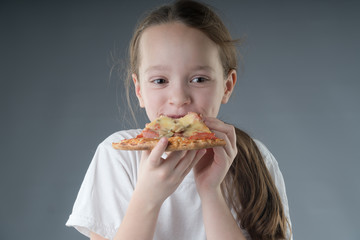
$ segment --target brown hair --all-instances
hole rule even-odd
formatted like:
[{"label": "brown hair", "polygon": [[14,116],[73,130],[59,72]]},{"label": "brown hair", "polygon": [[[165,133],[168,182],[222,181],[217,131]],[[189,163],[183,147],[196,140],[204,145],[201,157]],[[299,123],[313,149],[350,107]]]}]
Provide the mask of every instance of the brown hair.
[{"label": "brown hair", "polygon": [[250,136],[240,129],[235,128],[236,136],[236,144],[238,152],[231,166],[224,182],[222,186],[227,195],[231,196],[228,200],[228,204],[237,213],[237,220],[241,225],[241,227],[246,229],[253,240],[260,239],[285,239],[287,227],[290,227],[286,218],[278,191],[265,164],[262,156],[256,144]]},{"label": "brown hair", "polygon": [[[236,128],[237,144],[238,152],[222,185],[223,192],[228,196],[227,200],[230,208],[235,211],[239,225],[247,230],[253,240],[262,239],[284,239],[286,236],[287,222],[279,194],[269,172],[268,171],[260,152],[252,138],[244,132]],[[232,70],[237,68],[237,58],[236,41],[232,40],[231,36],[224,24],[211,8],[201,3],[193,1],[177,1],[173,4],[163,6],[153,11],[144,18],[138,25],[131,40],[129,50],[130,64],[125,85],[127,91],[126,96],[131,109],[130,98],[131,74],[138,74],[139,62],[139,43],[143,31],[151,26],[173,22],[180,22],[190,27],[196,28],[201,31],[219,46],[221,60],[223,65],[224,77]]]}]

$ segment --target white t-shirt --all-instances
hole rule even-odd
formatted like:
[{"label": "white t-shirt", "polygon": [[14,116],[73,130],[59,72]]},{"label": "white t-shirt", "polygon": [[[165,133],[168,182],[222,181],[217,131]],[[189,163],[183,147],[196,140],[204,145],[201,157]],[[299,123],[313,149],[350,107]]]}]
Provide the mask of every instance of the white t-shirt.
[{"label": "white t-shirt", "polygon": [[[112,148],[112,142],[117,142],[125,138],[132,138],[139,134],[141,130],[133,130],[121,131],[113,134],[106,139],[99,145],[86,174],[80,189],[71,214],[66,225],[74,227],[84,235],[89,236],[90,232],[94,232],[108,239],[113,239],[120,224],[124,216],[137,181],[137,171],[139,164],[141,153],[140,151],[120,151]],[[183,240],[188,239],[205,240],[206,236],[202,216],[201,202],[197,192],[194,177],[191,171],[172,195],[167,198],[161,207],[155,232],[154,240],[166,240],[170,238],[173,240]],[[262,154],[267,167],[276,185],[282,201],[286,217],[290,221],[288,204],[283,177],[279,169],[277,161],[264,145],[260,142],[255,140],[259,149]],[[248,236],[245,230],[244,235]]]}]

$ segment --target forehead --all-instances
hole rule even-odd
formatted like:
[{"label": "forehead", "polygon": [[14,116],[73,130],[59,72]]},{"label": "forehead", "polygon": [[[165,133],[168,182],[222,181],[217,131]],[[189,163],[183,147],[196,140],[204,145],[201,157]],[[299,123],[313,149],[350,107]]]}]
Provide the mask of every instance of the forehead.
[{"label": "forehead", "polygon": [[141,36],[139,48],[140,58],[140,68],[144,67],[144,65],[163,65],[174,64],[179,66],[190,65],[212,66],[213,67],[220,64],[219,50],[218,46],[203,33],[199,30],[187,26],[181,23],[169,23],[152,26],[146,29]]}]

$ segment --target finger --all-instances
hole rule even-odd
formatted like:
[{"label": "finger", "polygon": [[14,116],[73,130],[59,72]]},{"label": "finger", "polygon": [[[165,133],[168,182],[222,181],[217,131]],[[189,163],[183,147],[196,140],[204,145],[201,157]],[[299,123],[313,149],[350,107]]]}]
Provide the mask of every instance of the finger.
[{"label": "finger", "polygon": [[237,153],[238,150],[236,146],[236,137],[235,135],[233,142],[232,139],[231,141],[232,137],[230,137],[224,133],[216,131],[213,132],[218,136],[218,137],[223,139],[226,141],[226,145],[222,147],[217,147],[213,148],[214,152],[215,155],[220,156],[225,156],[232,162]]},{"label": "finger", "polygon": [[224,133],[217,131],[213,131],[217,137],[225,140],[226,144],[225,146],[221,147],[216,147],[213,149],[224,149],[226,152],[228,156],[229,154],[229,152],[234,148],[234,144],[233,143],[230,139],[229,136]]},{"label": "finger", "polygon": [[181,172],[189,166],[191,162],[194,158],[196,154],[197,151],[195,150],[190,150],[186,152],[186,153],[183,157],[178,163],[175,168],[179,172]]},{"label": "finger", "polygon": [[[218,119],[214,118],[206,117],[204,120],[205,124],[214,132],[216,136],[225,140],[225,136],[230,140],[230,146],[235,147],[236,145],[236,137],[235,128],[233,125],[227,124]],[[224,135],[219,133],[224,133],[225,135]]]},{"label": "finger", "polygon": [[205,117],[207,118],[204,118],[204,122],[210,129],[220,131],[226,133],[232,133],[234,127],[233,126],[222,121],[216,118],[209,117]]},{"label": "finger", "polygon": [[183,158],[184,158],[188,151],[174,151],[170,153],[166,159],[165,165],[166,164],[171,169],[175,169],[176,167]]},{"label": "finger", "polygon": [[183,166],[178,166],[184,169],[181,171],[183,172],[182,175],[184,178],[191,170],[200,160],[205,154],[206,153],[206,149],[203,149],[199,150],[193,150],[193,156],[191,156],[191,161],[187,161],[189,162],[185,163],[185,160]]},{"label": "finger", "polygon": [[204,157],[207,151],[207,149],[200,149],[202,150],[198,150],[197,152],[194,160],[189,167],[189,171]]},{"label": "finger", "polygon": [[[161,138],[155,147],[153,148],[148,157],[148,160],[152,166],[159,166],[163,161],[163,159],[161,158],[168,144],[168,140],[166,137],[162,137],[164,138]],[[146,156],[146,153],[145,154]]]}]

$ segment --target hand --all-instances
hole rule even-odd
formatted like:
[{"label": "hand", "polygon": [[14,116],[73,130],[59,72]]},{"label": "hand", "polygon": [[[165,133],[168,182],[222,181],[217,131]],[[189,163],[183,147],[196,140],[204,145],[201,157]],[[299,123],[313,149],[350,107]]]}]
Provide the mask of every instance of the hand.
[{"label": "hand", "polygon": [[140,164],[138,181],[135,190],[138,194],[140,193],[150,204],[161,205],[165,199],[175,191],[185,177],[206,152],[205,150],[177,151],[170,153],[166,159],[161,158],[167,146],[168,142],[167,138],[162,138],[157,145],[152,151],[143,151]]},{"label": "hand", "polygon": [[200,197],[210,191],[218,191],[220,188],[220,186],[226,175],[237,153],[235,128],[231,125],[226,124],[223,122],[215,118],[206,117],[204,121],[209,128],[214,132],[216,136],[225,140],[227,145],[223,147],[216,147],[212,149],[208,149],[204,156],[194,168],[195,179]]}]

